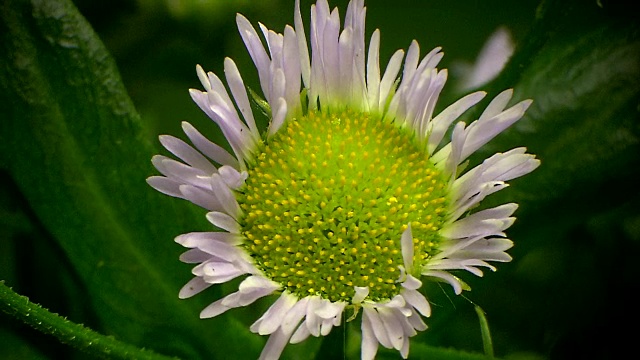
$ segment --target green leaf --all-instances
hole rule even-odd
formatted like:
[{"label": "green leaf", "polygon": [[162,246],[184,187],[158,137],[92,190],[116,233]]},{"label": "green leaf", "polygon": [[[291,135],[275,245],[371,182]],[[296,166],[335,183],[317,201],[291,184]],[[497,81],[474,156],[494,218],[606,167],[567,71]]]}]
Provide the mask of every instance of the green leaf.
[{"label": "green leaf", "polygon": [[171,239],[179,233],[207,229],[202,210],[182,202],[167,198],[148,187],[144,179],[155,172],[149,160],[157,151],[125,91],[113,61],[88,24],[69,1],[16,1],[4,1],[0,9],[0,81],[2,92],[0,96],[0,162],[16,182],[40,221],[59,243],[90,295],[87,300],[95,310],[102,331],[136,345],[187,358],[227,357],[235,351],[231,346],[239,341],[243,344],[240,352],[257,355],[264,340],[245,331],[226,332],[228,318],[223,316],[213,321],[201,321],[197,315],[205,303],[217,299],[213,290],[194,300],[180,301],[177,297],[178,290],[189,278],[188,267],[176,260],[181,250]]},{"label": "green leaf", "polygon": [[493,357],[494,355],[493,345],[489,327],[487,319],[483,309],[479,306],[475,304],[474,308],[478,317],[479,322],[480,326],[482,339],[483,343],[484,352],[487,357]]},{"label": "green leaf", "polygon": [[530,98],[535,101],[523,118],[509,130],[482,149],[477,158],[482,158],[494,152],[518,146],[525,146],[542,160],[542,166],[523,180],[515,180],[516,190],[508,190],[495,197],[495,202],[503,202],[505,195],[540,207],[567,197],[577,196],[576,186],[588,189],[592,199],[605,200],[599,196],[604,192],[593,191],[599,186],[628,186],[631,180],[638,177],[640,142],[640,124],[638,120],[640,92],[640,27],[637,22],[622,15],[622,9],[608,7],[602,8],[595,3],[575,0],[570,2],[554,1],[545,2],[533,32],[501,76],[491,87],[495,90],[505,88],[508,81],[516,80],[514,100]]}]

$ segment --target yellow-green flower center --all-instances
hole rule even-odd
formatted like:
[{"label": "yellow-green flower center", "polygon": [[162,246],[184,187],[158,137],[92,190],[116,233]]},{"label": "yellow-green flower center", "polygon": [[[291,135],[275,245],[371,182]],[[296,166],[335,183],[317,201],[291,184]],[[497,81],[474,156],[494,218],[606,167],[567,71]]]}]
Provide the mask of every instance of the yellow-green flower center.
[{"label": "yellow-green flower center", "polygon": [[439,240],[438,231],[443,224],[446,204],[446,183],[438,171],[429,160],[423,145],[417,142],[408,132],[369,114],[348,112],[336,113],[309,112],[307,116],[289,121],[259,150],[254,162],[248,166],[248,177],[237,197],[243,213],[240,223],[245,240],[243,245],[266,276],[297,296],[319,295],[328,300],[350,302],[355,292],[354,286],[369,287],[369,299],[376,300],[388,299],[399,293],[401,287],[398,283],[403,263],[400,238],[410,222],[412,228],[415,269],[436,252]]}]

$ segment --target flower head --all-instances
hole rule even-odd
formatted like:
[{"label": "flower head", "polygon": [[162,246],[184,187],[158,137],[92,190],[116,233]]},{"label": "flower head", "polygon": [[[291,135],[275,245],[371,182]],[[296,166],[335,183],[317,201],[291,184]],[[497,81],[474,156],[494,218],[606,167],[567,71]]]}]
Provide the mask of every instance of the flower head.
[{"label": "flower head", "polygon": [[228,57],[223,65],[228,89],[217,75],[196,69],[205,91],[191,90],[193,100],[221,129],[233,151],[233,155],[205,138],[192,125],[183,122],[183,129],[193,146],[171,136],[160,136],[161,143],[181,161],[157,155],[152,162],[163,175],[150,177],[147,182],[162,193],[188,200],[208,210],[207,219],[221,231],[187,233],[175,239],[189,250],[180,257],[183,262],[198,264],[193,269],[194,278],[180,290],[180,298],[191,297],[210,286],[243,276],[238,291],[212,303],[202,311],[201,318],[214,317],[232,308],[246,306],[267,295],[280,295],[267,312],[250,327],[252,332],[270,336],[261,358],[278,358],[287,343],[297,343],[311,336],[324,336],[346,319],[345,310],[351,309],[349,321],[361,313],[362,359],[373,359],[379,345],[397,349],[405,359],[409,351],[409,338],[427,327],[422,318],[430,316],[430,304],[420,289],[424,280],[435,279],[450,283],[458,295],[463,283],[449,271],[465,270],[482,277],[482,267],[496,270],[489,262],[511,261],[506,251],[513,245],[503,232],[514,222],[515,203],[472,212],[483,198],[507,186],[506,181],[529,173],[540,163],[522,147],[492,156],[468,172],[460,172],[467,157],[521,117],[532,101],[526,100],[508,107],[513,92],[508,89],[493,99],[478,119],[467,126],[458,121],[447,144],[442,141],[452,122],[486,95],[482,91],[469,94],[434,116],[435,103],[447,79],[447,71],[436,68],[443,54],[438,47],[420,59],[418,43],[412,42],[406,54],[399,49],[381,74],[379,59],[380,32],[375,30],[365,50],[365,8],[362,0],[351,0],[341,29],[338,9],[331,11],[326,0],[320,0],[311,7],[311,23],[309,39],[304,30],[298,0],[295,9],[295,27],[286,26],[282,35],[259,25],[264,40],[245,17],[237,15],[239,32],[256,66],[270,117],[270,126],[263,134],[256,126],[247,91],[235,63]]}]

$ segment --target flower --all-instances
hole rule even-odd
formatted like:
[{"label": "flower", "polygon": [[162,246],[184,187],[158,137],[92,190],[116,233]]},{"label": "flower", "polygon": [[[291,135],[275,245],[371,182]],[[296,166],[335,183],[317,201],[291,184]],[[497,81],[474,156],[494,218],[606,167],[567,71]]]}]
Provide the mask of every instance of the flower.
[{"label": "flower", "polygon": [[463,113],[486,96],[482,91],[469,94],[434,116],[435,103],[447,79],[447,72],[436,67],[443,55],[437,47],[420,60],[418,43],[412,42],[406,54],[400,49],[392,56],[382,76],[379,63],[380,31],[374,31],[365,54],[365,8],[362,0],[352,0],[348,6],[342,31],[338,9],[331,11],[326,0],[311,5],[310,54],[298,0],[295,4],[295,27],[286,26],[282,35],[259,25],[267,48],[255,29],[243,15],[237,15],[238,29],[258,72],[271,125],[263,134],[257,128],[245,85],[233,60],[225,59],[224,70],[229,93],[219,76],[196,69],[205,91],[191,90],[192,99],[220,127],[234,154],[208,140],[186,121],[182,128],[193,145],[171,136],[160,136],[161,144],[181,161],[158,155],[151,160],[162,176],[151,176],[147,181],[152,187],[170,196],[186,199],[208,210],[207,219],[222,231],[189,233],[178,236],[175,241],[189,249],[180,260],[195,264],[192,280],[178,293],[180,298],[190,297],[213,285],[244,276],[237,291],[212,303],[201,312],[201,318],[215,317],[232,308],[246,306],[272,293],[280,296],[249,329],[261,335],[270,335],[260,358],[278,358],[287,343],[298,343],[310,336],[325,336],[350,313],[349,322],[361,314],[362,359],[373,359],[379,346],[397,349],[405,359],[409,354],[409,338],[428,327],[421,318],[431,316],[429,301],[420,290],[423,280],[448,281],[458,295],[464,287],[451,270],[465,270],[482,277],[481,267],[496,270],[489,262],[506,262],[512,259],[505,251],[513,245],[503,231],[513,224],[517,205],[512,203],[470,213],[481,200],[507,186],[507,181],[529,173],[540,163],[522,147],[494,155],[464,174],[462,164],[475,151],[523,116],[531,101],[525,100],[507,108],[513,90],[506,90],[493,99],[478,119],[467,126],[459,121],[453,128],[450,142],[441,144],[449,127]]}]

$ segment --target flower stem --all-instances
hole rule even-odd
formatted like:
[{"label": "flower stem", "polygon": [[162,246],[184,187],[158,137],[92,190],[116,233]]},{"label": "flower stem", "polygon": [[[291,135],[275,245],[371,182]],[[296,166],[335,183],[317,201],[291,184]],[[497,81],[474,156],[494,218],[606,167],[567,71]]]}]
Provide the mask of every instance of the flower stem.
[{"label": "flower stem", "polygon": [[172,359],[166,356],[157,354],[149,350],[138,348],[132,345],[120,341],[110,336],[103,335],[81,325],[74,323],[59,315],[51,312],[39,305],[32,302],[26,297],[18,294],[4,284],[4,281],[0,281],[0,309],[10,315],[39,331],[54,336],[61,342],[72,346],[95,357],[114,359],[132,359],[159,360]]}]

